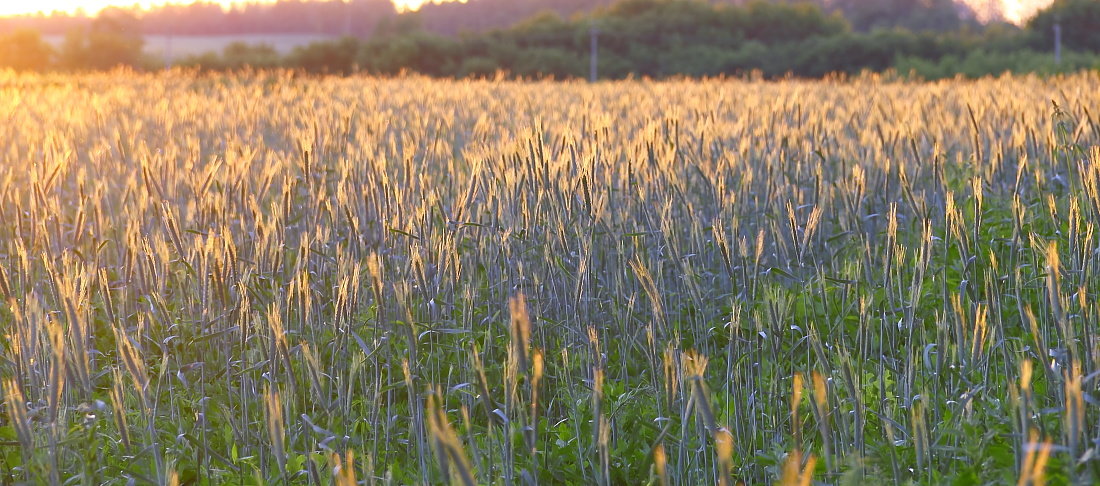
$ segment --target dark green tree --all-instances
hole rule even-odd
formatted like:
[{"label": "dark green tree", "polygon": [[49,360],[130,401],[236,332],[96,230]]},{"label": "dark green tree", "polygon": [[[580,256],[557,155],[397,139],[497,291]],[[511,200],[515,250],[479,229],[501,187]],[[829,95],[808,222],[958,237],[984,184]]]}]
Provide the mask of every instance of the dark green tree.
[{"label": "dark green tree", "polygon": [[1066,49],[1075,50],[1100,51],[1100,1],[1094,0],[1056,0],[1051,6],[1041,11],[1028,22],[1027,27],[1029,31],[1033,33],[1037,43],[1036,48],[1045,50],[1052,48],[1054,41],[1054,27],[1056,23],[1061,25],[1063,45]]},{"label": "dark green tree", "polygon": [[44,42],[39,32],[25,29],[16,31],[0,37],[0,68],[10,68],[21,71],[28,70],[44,70],[50,65],[55,54],[54,49]]},{"label": "dark green tree", "polygon": [[351,37],[345,37],[335,42],[320,42],[312,43],[306,46],[295,48],[292,53],[288,56],[287,63],[290,67],[302,69],[309,72],[318,73],[347,74],[357,70],[357,59],[360,49],[360,43],[358,39]]},{"label": "dark green tree", "polygon": [[952,0],[821,0],[826,9],[842,13],[849,21],[855,30],[866,32],[878,29],[904,28],[915,31],[955,31],[967,24],[973,24],[974,12],[963,3]]},{"label": "dark green tree", "polygon": [[144,43],[140,28],[140,21],[132,11],[109,7],[97,16],[86,30],[78,30],[70,31],[62,48],[61,57],[63,67],[74,69],[108,69],[118,66],[141,67],[144,63],[143,51]]}]

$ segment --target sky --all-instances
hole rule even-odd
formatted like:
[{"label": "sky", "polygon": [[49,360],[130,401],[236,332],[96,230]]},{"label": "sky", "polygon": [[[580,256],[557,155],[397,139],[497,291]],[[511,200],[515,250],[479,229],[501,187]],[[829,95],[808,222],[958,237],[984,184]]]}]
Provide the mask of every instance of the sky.
[{"label": "sky", "polygon": [[[1053,0],[994,0],[993,3],[998,4],[1006,19],[1012,23],[1021,24],[1031,17],[1034,13],[1040,9],[1050,5]],[[970,5],[978,14],[980,18],[984,19],[989,9],[990,0],[964,0],[964,2]]]},{"label": "sky", "polygon": [[[144,8],[171,3],[190,4],[192,0],[169,1],[165,0],[0,0],[0,16],[24,14],[31,14],[39,12],[48,13],[54,11],[74,12],[78,9],[82,9],[89,14],[93,14],[108,6],[119,6],[130,7],[136,5]],[[427,0],[393,0],[399,9],[415,9]],[[248,3],[247,1],[235,0],[211,0],[227,6],[234,3]]]},{"label": "sky", "polygon": [[[166,0],[0,0],[0,16],[42,12],[61,11],[72,12],[82,8],[87,14],[93,14],[107,6],[129,6],[138,5],[144,7],[165,4]],[[1001,8],[1009,22],[1020,23],[1025,20],[1038,9],[1050,4],[1052,0],[964,0],[972,6],[981,15],[988,11],[988,7],[991,1],[995,4],[999,3]],[[399,9],[415,9],[427,0],[393,0]],[[227,5],[235,2],[235,0],[216,0],[220,3]],[[177,3],[190,3],[191,0],[185,0]]]}]

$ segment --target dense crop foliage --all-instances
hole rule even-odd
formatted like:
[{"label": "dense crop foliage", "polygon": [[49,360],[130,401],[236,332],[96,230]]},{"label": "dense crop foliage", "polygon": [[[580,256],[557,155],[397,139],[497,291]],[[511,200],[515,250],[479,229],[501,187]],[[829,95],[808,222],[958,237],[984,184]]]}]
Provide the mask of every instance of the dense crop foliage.
[{"label": "dense crop foliage", "polygon": [[305,78],[276,74],[218,77],[115,73],[73,76],[4,76],[0,81],[0,382],[0,482],[335,483],[670,484],[851,482],[1088,482],[1098,480],[1100,333],[1098,224],[1100,220],[1100,76],[1020,77],[920,84],[877,78],[776,83],[724,80],[581,84]]}]

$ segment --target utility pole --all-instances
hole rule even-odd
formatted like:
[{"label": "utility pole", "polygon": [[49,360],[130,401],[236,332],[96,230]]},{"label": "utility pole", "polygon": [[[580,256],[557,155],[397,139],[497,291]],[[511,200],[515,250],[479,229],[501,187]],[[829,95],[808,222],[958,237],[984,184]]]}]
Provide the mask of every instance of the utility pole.
[{"label": "utility pole", "polygon": [[598,77],[598,37],[599,31],[594,22],[590,26],[590,82],[595,83]]},{"label": "utility pole", "polygon": [[1062,57],[1062,31],[1060,23],[1060,20],[1056,20],[1053,28],[1054,32],[1054,38],[1055,44],[1054,49],[1055,63],[1060,65]]},{"label": "utility pole", "polygon": [[166,70],[170,70],[173,66],[173,56],[172,47],[174,28],[170,28],[166,39],[164,56],[166,64],[165,67]]},{"label": "utility pole", "polygon": [[352,19],[354,16],[354,2],[350,0],[343,2],[344,17],[343,36],[352,36]]}]

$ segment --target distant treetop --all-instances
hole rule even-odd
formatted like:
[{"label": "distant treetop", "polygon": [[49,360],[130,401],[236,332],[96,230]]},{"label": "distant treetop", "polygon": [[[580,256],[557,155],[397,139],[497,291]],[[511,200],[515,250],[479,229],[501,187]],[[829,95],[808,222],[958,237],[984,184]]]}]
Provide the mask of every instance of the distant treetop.
[{"label": "distant treetop", "polygon": [[[398,16],[414,18],[420,28],[430,33],[448,36],[506,28],[541,13],[552,13],[566,19],[612,5],[616,0],[468,0],[464,2],[427,2],[418,11],[398,13],[391,0],[281,0],[271,3],[246,3],[227,10],[217,3],[199,0],[185,5],[168,5],[133,12],[140,20],[142,33],[153,35],[215,35],[297,33],[342,36],[369,37],[379,23]],[[978,15],[962,0],[802,0],[820,7],[825,12],[843,14],[855,32],[867,32],[879,29],[903,28],[914,31],[952,31],[968,25],[977,25]],[[87,26],[92,19],[81,15],[55,13],[50,15],[40,15],[0,18],[0,32],[9,32],[23,28],[33,29],[47,35],[63,34],[76,27]],[[746,5],[753,2],[746,0],[655,0],[661,2],[693,2],[697,3]],[[798,3],[785,0],[770,0],[774,3]]]}]

